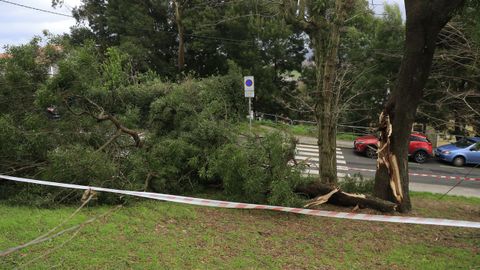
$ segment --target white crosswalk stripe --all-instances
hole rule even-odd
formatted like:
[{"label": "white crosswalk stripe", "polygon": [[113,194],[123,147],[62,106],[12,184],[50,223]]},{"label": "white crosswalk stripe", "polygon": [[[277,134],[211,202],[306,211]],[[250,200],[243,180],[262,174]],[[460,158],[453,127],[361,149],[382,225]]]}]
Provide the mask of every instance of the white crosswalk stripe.
[{"label": "white crosswalk stripe", "polygon": [[[310,176],[319,175],[318,166],[319,157],[318,159],[319,150],[317,145],[305,144],[297,144],[295,158],[299,162],[303,162],[307,163],[308,167],[304,172],[304,176],[312,175]],[[337,177],[342,178],[350,175],[344,172],[348,170],[344,156],[340,148],[336,148],[337,175]]]}]

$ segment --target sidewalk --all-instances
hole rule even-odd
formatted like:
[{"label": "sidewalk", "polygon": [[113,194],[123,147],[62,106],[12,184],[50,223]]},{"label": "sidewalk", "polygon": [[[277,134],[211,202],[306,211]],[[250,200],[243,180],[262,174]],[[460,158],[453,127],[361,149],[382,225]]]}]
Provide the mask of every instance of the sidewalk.
[{"label": "sidewalk", "polygon": [[[427,192],[439,194],[445,194],[451,187],[452,186],[443,185],[439,185],[423,183],[410,182],[409,185],[411,191],[423,192]],[[448,193],[448,195],[453,195],[471,197],[480,197],[480,190],[478,189],[462,187],[463,186],[457,186]]]},{"label": "sidewalk", "polygon": [[[313,137],[301,136],[295,136],[301,144],[306,144],[317,145],[317,138]],[[353,148],[353,141],[351,141],[337,140],[336,143],[337,147],[344,148]]]}]

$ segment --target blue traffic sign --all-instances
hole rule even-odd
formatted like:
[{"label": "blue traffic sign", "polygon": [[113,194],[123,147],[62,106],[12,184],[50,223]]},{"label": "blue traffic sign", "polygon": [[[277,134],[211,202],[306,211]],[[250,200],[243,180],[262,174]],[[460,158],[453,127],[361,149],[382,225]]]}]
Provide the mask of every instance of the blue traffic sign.
[{"label": "blue traffic sign", "polygon": [[252,98],[255,96],[254,91],[254,77],[252,76],[244,76],[244,92],[245,97]]}]

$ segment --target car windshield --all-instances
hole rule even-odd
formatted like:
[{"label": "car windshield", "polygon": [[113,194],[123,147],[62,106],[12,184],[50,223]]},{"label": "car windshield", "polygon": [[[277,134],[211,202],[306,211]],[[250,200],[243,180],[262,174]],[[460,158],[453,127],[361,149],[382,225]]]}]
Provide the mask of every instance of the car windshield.
[{"label": "car windshield", "polygon": [[469,146],[475,143],[476,142],[472,140],[467,138],[464,138],[460,140],[453,144],[456,146],[460,148],[468,147]]}]

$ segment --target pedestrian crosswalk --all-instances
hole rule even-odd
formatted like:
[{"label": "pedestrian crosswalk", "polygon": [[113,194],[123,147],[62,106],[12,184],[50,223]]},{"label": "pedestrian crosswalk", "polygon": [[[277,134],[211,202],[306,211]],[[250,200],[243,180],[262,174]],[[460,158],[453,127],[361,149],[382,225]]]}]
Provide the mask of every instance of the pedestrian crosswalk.
[{"label": "pedestrian crosswalk", "polygon": [[[319,159],[318,155],[319,151],[317,145],[307,144],[297,144],[296,149],[295,160],[298,162],[304,162],[307,164],[307,168],[304,171],[305,175],[310,175],[314,176],[319,174],[318,165]],[[348,170],[344,156],[340,148],[336,148],[337,175],[337,177],[342,178],[349,175],[345,172]]]}]

